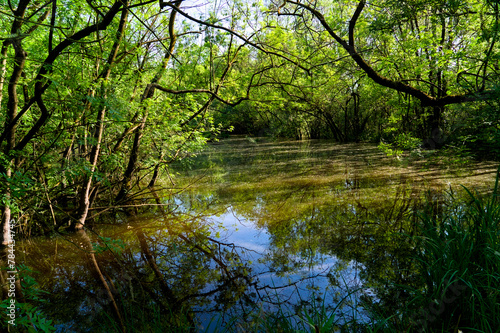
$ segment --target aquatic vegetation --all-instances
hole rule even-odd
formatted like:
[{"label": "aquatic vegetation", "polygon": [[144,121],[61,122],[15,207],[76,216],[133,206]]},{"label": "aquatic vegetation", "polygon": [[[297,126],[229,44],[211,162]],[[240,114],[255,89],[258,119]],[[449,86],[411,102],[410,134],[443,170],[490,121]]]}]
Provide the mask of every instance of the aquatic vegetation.
[{"label": "aquatic vegetation", "polygon": [[[454,216],[463,225],[472,214],[468,207],[475,202],[466,191],[456,192],[457,183],[477,188],[474,198],[480,201],[493,183],[494,166],[485,162],[465,167],[460,177],[444,168],[413,161],[404,167],[381,154],[375,145],[337,145],[327,141],[275,142],[260,139],[250,142],[242,137],[219,142],[186,163],[171,166],[172,171],[180,173],[165,191],[145,191],[142,200],[155,203],[145,213],[134,217],[113,219],[81,235],[59,234],[51,239],[42,238],[19,243],[21,260],[41,273],[35,276],[43,289],[50,292],[44,296],[51,304],[39,306],[59,328],[68,331],[77,327],[85,327],[90,331],[113,332],[141,330],[148,332],[358,332],[398,332],[416,328],[422,319],[440,309],[440,295],[448,302],[462,291],[462,284],[454,283],[462,275],[437,272],[446,261],[435,262],[439,257],[432,236],[444,245],[457,227],[451,228],[448,216]],[[429,276],[428,269],[431,265],[436,273]],[[486,295],[495,291],[486,288]],[[445,190],[451,186],[453,195]]]},{"label": "aquatic vegetation", "polygon": [[[500,326],[500,319],[497,315],[500,311],[500,291],[498,287],[500,280],[500,206],[497,177],[493,193],[485,198],[464,187],[468,197],[465,201],[456,199],[453,193],[449,194],[451,199],[447,206],[440,211],[431,201],[426,210],[419,214],[420,234],[412,238],[415,245],[415,272],[410,272],[416,281],[416,285],[398,285],[399,297],[404,297],[399,309],[393,308],[394,314],[387,316],[391,309],[385,309],[384,326],[386,330],[395,331],[440,332],[454,332],[458,330],[484,332],[495,332]],[[373,311],[380,311],[380,307],[374,306]]]}]

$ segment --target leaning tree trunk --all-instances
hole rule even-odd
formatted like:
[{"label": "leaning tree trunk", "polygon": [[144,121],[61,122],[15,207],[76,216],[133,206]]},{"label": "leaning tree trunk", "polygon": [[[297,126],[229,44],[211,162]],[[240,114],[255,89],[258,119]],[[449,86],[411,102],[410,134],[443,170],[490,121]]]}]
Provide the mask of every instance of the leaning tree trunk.
[{"label": "leaning tree trunk", "polygon": [[[169,26],[170,44],[162,63],[161,67],[158,72],[152,80],[150,84],[147,85],[141,98],[141,104],[144,105],[144,113],[140,124],[135,132],[133,145],[129,156],[129,160],[121,182],[121,188],[115,200],[118,202],[126,200],[132,186],[132,179],[137,167],[137,162],[142,139],[148,116],[149,109],[144,102],[154,96],[155,89],[154,85],[160,81],[166,69],[175,47],[176,39],[174,28],[175,19],[177,11],[172,10],[169,21]],[[181,1],[177,1],[174,5],[178,8],[180,5]]]},{"label": "leaning tree trunk", "polygon": [[[102,106],[97,115],[97,127],[94,133],[94,140],[95,144],[91,150],[90,159],[90,171],[86,178],[83,186],[80,192],[80,202],[77,220],[71,225],[74,230],[82,229],[85,224],[90,206],[91,202],[90,197],[93,175],[97,167],[104,129],[104,123],[106,111],[106,107]],[[128,14],[128,10],[126,8],[128,4],[128,0],[124,0],[123,3],[124,9],[122,12],[116,36],[117,38],[112,48],[106,65],[103,71],[99,77],[106,81],[108,80],[111,72],[111,68],[116,59],[125,28]],[[106,97],[104,82],[101,89],[103,98]]]}]

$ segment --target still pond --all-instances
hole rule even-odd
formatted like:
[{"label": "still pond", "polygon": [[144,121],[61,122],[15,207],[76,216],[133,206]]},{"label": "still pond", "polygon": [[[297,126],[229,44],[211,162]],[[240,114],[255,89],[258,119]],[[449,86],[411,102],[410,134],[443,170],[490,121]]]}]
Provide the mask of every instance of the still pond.
[{"label": "still pond", "polygon": [[482,193],[490,192],[494,186],[496,164],[484,162],[468,162],[453,156],[447,158],[387,157],[373,144],[336,144],[326,141],[273,141],[257,138],[236,137],[211,144],[197,155],[169,167],[170,176],[165,176],[160,187],[153,192],[145,189],[137,206],[138,215],[128,217],[116,210],[84,233],[55,235],[49,238],[36,238],[17,243],[17,260],[29,268],[43,293],[40,307],[48,318],[55,319],[60,332],[86,332],[107,331],[119,321],[146,332],[168,320],[163,314],[168,313],[179,322],[188,322],[201,332],[210,331],[225,325],[235,330],[256,317],[276,313],[284,316],[305,313],[310,306],[336,312],[346,320],[352,317],[364,320],[362,301],[389,302],[397,297],[390,285],[407,282],[412,263],[409,257],[411,246],[410,237],[415,232],[416,212],[427,205],[446,206],[449,196],[464,196],[463,185]]}]

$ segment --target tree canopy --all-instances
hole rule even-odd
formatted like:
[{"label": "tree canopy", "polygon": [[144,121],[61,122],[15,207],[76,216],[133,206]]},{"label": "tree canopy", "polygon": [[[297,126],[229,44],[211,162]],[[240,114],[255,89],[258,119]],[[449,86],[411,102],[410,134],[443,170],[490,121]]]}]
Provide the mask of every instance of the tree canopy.
[{"label": "tree canopy", "polygon": [[301,138],[330,138],[340,141],[388,141],[408,148],[420,144],[435,148],[449,141],[482,146],[493,154],[500,151],[498,94],[499,70],[499,2],[491,0],[451,1],[447,0],[307,1],[213,1],[203,4],[193,1],[110,1],[21,0],[0,2],[1,48],[0,83],[0,199],[2,210],[3,244],[9,241],[9,221],[16,218],[27,229],[48,230],[68,224],[77,229],[111,208],[125,208],[132,199],[140,197],[145,185],[153,187],[172,161],[188,156],[218,135],[228,132]]}]

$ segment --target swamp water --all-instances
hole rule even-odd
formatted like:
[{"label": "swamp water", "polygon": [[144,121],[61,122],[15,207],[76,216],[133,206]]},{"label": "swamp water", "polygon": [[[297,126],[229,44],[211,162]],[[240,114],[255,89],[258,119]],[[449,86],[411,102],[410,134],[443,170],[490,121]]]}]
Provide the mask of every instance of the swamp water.
[{"label": "swamp water", "polygon": [[300,322],[311,306],[330,315],[336,310],[338,321],[368,320],[361,304],[362,300],[397,305],[397,293],[391,285],[411,283],[411,242],[409,236],[415,233],[417,220],[415,212],[431,202],[436,211],[445,206],[451,195],[464,196],[460,183],[481,193],[491,191],[495,180],[496,163],[459,164],[460,159],[400,161],[386,156],[371,144],[336,144],[325,141],[288,141],[276,142],[238,137],[212,144],[196,156],[171,166],[174,176],[163,179],[163,189],[144,194],[143,203],[153,203],[146,213],[127,219],[120,215],[83,233],[33,239],[16,244],[17,260],[31,269],[40,289],[49,292],[39,296],[47,301],[39,306],[48,318],[55,319],[60,332],[91,332],[120,330],[120,322],[131,332],[164,332],[166,327],[189,326],[200,332],[218,331],[225,326],[230,331],[262,331],[262,318],[290,316]]}]

